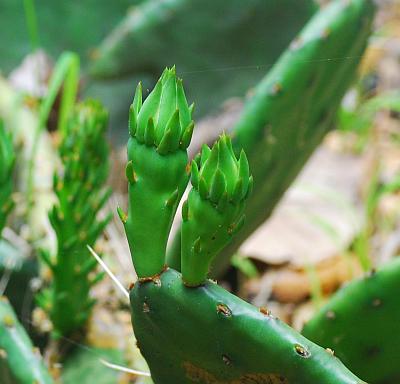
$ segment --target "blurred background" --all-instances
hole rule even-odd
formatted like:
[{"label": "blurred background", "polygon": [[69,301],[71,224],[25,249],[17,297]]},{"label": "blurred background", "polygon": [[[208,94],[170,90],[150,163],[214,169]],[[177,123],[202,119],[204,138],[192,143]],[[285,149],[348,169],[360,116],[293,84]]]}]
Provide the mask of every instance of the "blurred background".
[{"label": "blurred background", "polygon": [[[229,132],[241,115],[245,101],[252,96],[256,87],[314,14],[329,1],[298,0],[279,0],[267,2],[263,0],[230,0],[177,1],[180,6],[170,7],[169,1],[141,0],[123,0],[105,1],[0,0],[0,115],[16,138],[19,157],[30,151],[41,106],[52,91],[49,83],[61,60],[65,62],[62,85],[56,90],[46,123],[45,135],[40,140],[35,166],[36,204],[30,219],[24,222],[24,195],[15,191],[16,212],[2,234],[7,244],[0,246],[3,271],[14,270],[1,289],[15,294],[19,313],[28,329],[35,328],[45,332],[51,328],[45,315],[36,308],[31,316],[34,291],[47,280],[46,270],[35,264],[35,249],[44,245],[54,249],[55,237],[46,215],[54,202],[52,180],[57,161],[55,153],[62,91],[68,84],[68,77],[78,79],[78,99],[95,98],[103,102],[110,115],[108,136],[112,150],[109,183],[114,191],[106,209],[114,213],[116,205],[126,206],[126,183],[124,175],[128,112],[137,82],[142,81],[146,96],[166,66],[176,65],[178,75],[183,78],[188,102],[194,101],[196,126],[190,154],[194,155],[203,143],[211,143],[224,131]],[[359,276],[368,268],[381,265],[400,253],[400,0],[378,0],[372,34],[358,70],[338,109],[333,129],[325,135],[302,170],[275,207],[271,216],[246,239],[235,252],[231,264],[219,277],[223,285],[256,305],[267,306],[278,316],[298,329],[342,284]],[[120,302],[112,283],[106,278],[93,290],[97,301],[85,338],[78,342],[77,353],[63,367],[55,366],[52,370],[67,383],[92,382],[91,369],[104,371],[104,377],[95,377],[98,383],[134,382],[135,377],[115,372],[99,363],[99,355],[122,365],[147,370],[134,344],[128,311]],[[115,215],[100,243],[105,259],[126,287],[135,278],[122,227]],[[352,57],[328,57],[332,70]],[[40,332],[34,331],[35,338],[45,345]],[[26,284],[30,293],[20,292]],[[24,168],[20,166],[17,171],[24,175]]]},{"label": "blurred background", "polygon": [[[244,8],[240,1],[232,1],[228,8],[223,1],[185,3],[174,8],[157,1],[153,10],[141,0],[118,0],[112,3],[93,1],[72,2],[35,1],[35,10],[26,2],[7,0],[1,2],[1,33],[6,44],[2,44],[2,71],[15,79],[15,71],[32,52],[40,52],[36,59],[47,62],[47,74],[43,66],[39,71],[37,81],[46,81],[50,74],[52,66],[62,52],[70,50],[79,54],[82,71],[81,95],[99,98],[106,104],[111,114],[112,139],[120,143],[126,139],[126,117],[134,89],[139,80],[150,88],[166,66],[176,65],[180,76],[184,77],[188,100],[196,100],[196,115],[200,117],[216,111],[227,98],[234,97],[243,97],[247,90],[261,79],[316,9],[315,4],[310,0],[288,1],[275,1],[267,6],[261,1],[250,1]],[[30,65],[26,64],[25,69],[33,71],[35,58],[31,56]],[[20,87],[25,87],[21,78]]]}]

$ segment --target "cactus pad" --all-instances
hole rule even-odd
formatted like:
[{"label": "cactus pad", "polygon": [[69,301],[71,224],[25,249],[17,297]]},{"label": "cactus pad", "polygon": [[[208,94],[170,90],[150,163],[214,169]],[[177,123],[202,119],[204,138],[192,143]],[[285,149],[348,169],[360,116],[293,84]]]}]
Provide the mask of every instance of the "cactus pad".
[{"label": "cactus pad", "polygon": [[52,379],[41,360],[39,351],[35,350],[30,339],[22,325],[19,322],[13,310],[8,301],[5,297],[0,297],[0,380],[1,384],[49,384],[54,383]]},{"label": "cactus pad", "polygon": [[143,103],[141,85],[138,86],[130,112],[129,128],[130,134],[128,145],[128,163],[126,169],[126,175],[129,185],[129,210],[127,216],[119,209],[119,213],[124,225],[138,277],[147,277],[155,275],[161,272],[165,264],[165,252],[168,236],[176,210],[189,179],[188,155],[186,150],[191,140],[194,124],[192,118],[193,106],[189,107],[183,89],[182,81],[176,77],[175,68],[165,70],[155,87]]},{"label": "cactus pad", "polygon": [[183,282],[180,274],[173,269],[169,269],[152,281],[136,283],[130,294],[132,313],[132,321],[139,348],[149,364],[153,381],[157,384],[187,384],[191,383],[208,384],[271,383],[292,384],[359,384],[364,383],[350,372],[331,352],[316,345],[273,316],[264,308],[259,309],[234,296],[210,280],[198,287],[187,287]]},{"label": "cactus pad", "polygon": [[398,362],[400,354],[400,343],[398,338],[400,319],[399,293],[400,289],[400,258],[397,258],[377,271],[373,271],[363,278],[350,283],[338,291],[328,302],[306,325],[302,331],[305,336],[322,346],[331,348],[340,359],[353,371],[365,380],[371,383],[382,384],[396,383],[400,381],[400,368]]}]

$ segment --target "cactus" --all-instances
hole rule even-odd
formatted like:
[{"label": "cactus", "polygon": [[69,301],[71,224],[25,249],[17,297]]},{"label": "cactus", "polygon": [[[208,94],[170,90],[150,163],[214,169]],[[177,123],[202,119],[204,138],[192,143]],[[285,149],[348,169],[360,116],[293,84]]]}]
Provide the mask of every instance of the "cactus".
[{"label": "cactus", "polygon": [[92,101],[87,101],[77,106],[71,117],[64,137],[60,146],[60,155],[63,165],[63,174],[54,174],[54,190],[58,201],[49,214],[50,221],[55,231],[57,238],[57,252],[54,258],[45,249],[41,253],[42,259],[51,270],[53,277],[50,287],[39,294],[37,298],[39,305],[48,313],[53,325],[55,336],[67,335],[83,327],[95,302],[89,295],[90,288],[100,280],[103,275],[95,273],[96,263],[89,255],[86,244],[93,246],[110,219],[110,214],[103,219],[97,219],[98,212],[102,209],[110,194],[110,190],[103,188],[108,174],[108,149],[105,137],[105,133],[107,125],[107,114],[99,103]]},{"label": "cactus", "polygon": [[258,82],[262,77],[262,71],[257,70],[259,66],[270,66],[313,13],[316,8],[314,0],[254,0],[248,1],[236,0],[224,1],[202,0],[148,0],[133,8],[98,48],[91,70],[94,76],[100,78],[121,77],[130,74],[142,75],[145,71],[154,78],[168,65],[177,64],[182,72],[188,72],[185,82],[187,92],[191,99],[196,99],[196,111],[199,116],[217,108],[228,97],[241,96],[253,84]]},{"label": "cactus", "polygon": [[183,221],[182,228],[182,271],[183,279],[186,285],[197,286],[205,281],[211,263],[220,250],[228,244],[234,234],[240,230],[244,220],[244,202],[252,188],[252,178],[249,174],[249,167],[245,152],[241,152],[239,161],[234,155],[230,138],[224,134],[214,145],[211,151],[207,145],[203,146],[201,155],[191,162],[191,178],[193,187],[190,192],[187,200],[184,204],[182,212]]},{"label": "cactus", "polygon": [[285,383],[308,384],[312,383],[361,384],[362,382],[355,376],[332,354],[303,337],[284,323],[269,314],[265,308],[258,309],[231,294],[211,281],[195,288],[184,286],[180,273],[170,268],[154,281],[138,282],[130,293],[132,313],[132,322],[141,352],[149,364],[153,380],[156,384],[193,383],[207,384],[212,383]]},{"label": "cactus", "polygon": [[[233,146],[237,154],[242,148],[249,154],[249,161],[254,177],[254,192],[248,202],[246,210],[246,224],[238,236],[224,249],[213,267],[213,275],[220,275],[229,264],[230,258],[238,248],[269,216],[275,206],[327,132],[333,128],[335,117],[342,98],[354,78],[357,66],[363,54],[371,28],[374,8],[370,0],[336,0],[314,16],[271,70],[255,89],[253,94],[246,103],[240,118],[233,130]],[[169,257],[169,265],[179,269],[179,239]]]},{"label": "cactus", "polygon": [[[340,361],[329,352],[314,344],[271,315],[268,310],[255,308],[207,279],[208,267],[215,256],[232,238],[242,225],[245,201],[251,193],[252,179],[244,152],[236,159],[229,138],[224,134],[211,150],[206,145],[190,165],[192,188],[182,208],[183,223],[182,238],[182,274],[165,266],[165,245],[171,222],[182,191],[188,181],[186,161],[186,151],[194,125],[188,113],[183,125],[174,110],[177,106],[184,106],[183,110],[188,112],[181,81],[176,79],[175,69],[167,69],[142,106],[139,85],[130,112],[127,176],[129,183],[129,215],[119,212],[125,227],[139,279],[130,292],[132,323],[139,347],[149,365],[155,384],[192,383],[239,383],[243,382],[310,383],[362,383]],[[190,127],[189,134],[185,136],[184,126]],[[161,145],[167,136],[168,146]],[[167,91],[171,88],[180,92]],[[169,188],[160,189],[164,184]]]},{"label": "cactus", "polygon": [[2,120],[0,118],[0,236],[5,224],[7,217],[14,205],[11,195],[13,187],[12,174],[15,161],[15,155],[11,138],[9,134],[5,130]]},{"label": "cactus", "polygon": [[41,360],[40,353],[35,350],[30,339],[25,330],[18,321],[12,308],[5,297],[0,297],[0,382],[3,384],[50,384],[54,382]]},{"label": "cactus", "polygon": [[128,163],[126,169],[126,175],[129,182],[129,200],[134,203],[130,204],[128,215],[119,210],[120,216],[124,224],[136,271],[139,277],[146,277],[156,275],[163,270],[165,262],[165,252],[168,236],[177,207],[189,179],[188,155],[186,149],[191,139],[194,124],[191,115],[194,106],[188,107],[181,80],[176,78],[175,68],[165,70],[152,92],[142,105],[142,93],[140,83],[137,88],[133,103],[130,108],[128,154]]},{"label": "cactus", "polygon": [[351,369],[366,381],[376,384],[398,383],[400,379],[400,368],[398,364],[398,358],[400,354],[400,344],[397,338],[400,319],[400,307],[398,303],[398,293],[400,289],[400,258],[396,258],[378,271],[373,271],[361,279],[353,281],[338,291],[314,316],[304,327],[303,334],[308,338],[322,346],[332,348],[337,356]]}]

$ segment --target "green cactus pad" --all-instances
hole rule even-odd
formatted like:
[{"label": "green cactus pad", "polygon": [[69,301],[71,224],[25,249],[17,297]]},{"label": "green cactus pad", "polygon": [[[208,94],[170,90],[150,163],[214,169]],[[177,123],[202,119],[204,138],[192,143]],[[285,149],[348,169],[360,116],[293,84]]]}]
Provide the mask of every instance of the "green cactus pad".
[{"label": "green cactus pad", "polygon": [[5,297],[0,297],[0,380],[1,384],[50,384],[54,382],[46,369],[41,359],[39,351],[35,350],[29,337],[22,325],[19,322],[12,308]]},{"label": "green cactus pad", "polygon": [[11,138],[9,134],[5,130],[2,120],[0,118],[0,235],[5,224],[7,217],[14,205],[11,195],[13,187],[13,180],[12,176],[15,160],[15,155]]},{"label": "green cactus pad", "polygon": [[183,89],[182,81],[176,77],[175,68],[165,70],[155,87],[142,104],[141,84],[137,88],[135,97],[130,110],[128,153],[128,163],[126,169],[126,174],[129,184],[129,210],[127,216],[120,209],[119,213],[124,225],[136,271],[139,277],[144,278],[158,274],[163,270],[165,263],[165,252],[168,236],[177,207],[188,182],[189,178],[188,155],[186,150],[190,142],[194,125],[192,118],[193,106],[189,107]]},{"label": "green cactus pad", "polygon": [[90,288],[100,280],[102,275],[95,272],[97,265],[96,261],[92,258],[86,246],[89,245],[93,247],[96,241],[111,218],[111,213],[103,219],[98,219],[97,215],[106,202],[110,194],[110,190],[104,188],[108,173],[108,148],[105,136],[107,127],[107,114],[103,107],[97,102],[89,100],[77,106],[72,114],[60,147],[60,155],[63,165],[63,172],[54,176],[54,190],[57,197],[57,203],[49,214],[50,221],[55,231],[57,238],[57,254],[54,256],[44,249],[41,253],[42,259],[50,269],[54,278],[50,287],[42,292],[37,298],[40,306],[48,313],[53,325],[55,335],[67,335],[85,325],[94,301],[89,295]]},{"label": "green cactus pad", "polygon": [[309,341],[272,315],[265,309],[258,309],[238,298],[212,282],[208,281],[200,287],[186,287],[179,273],[170,268],[153,281],[138,282],[130,292],[132,315],[132,321],[140,350],[149,364],[153,381],[157,384],[187,384],[191,383],[206,384],[215,383],[234,384],[245,383],[318,384],[359,384],[363,382],[355,376],[335,357],[328,351]]},{"label": "green cactus pad", "polygon": [[398,361],[400,354],[400,339],[399,335],[400,313],[399,297],[400,287],[400,258],[396,258],[376,272],[372,272],[363,278],[350,283],[338,291],[328,302],[306,325],[302,331],[305,336],[322,346],[331,348],[335,353],[351,370],[370,383],[379,384],[387,384],[400,382],[400,368]]},{"label": "green cactus pad", "polygon": [[203,147],[201,155],[192,162],[192,183],[193,187],[183,207],[182,242],[182,271],[183,279],[187,285],[196,286],[204,282],[207,276],[209,268],[211,262],[221,249],[229,243],[233,236],[242,227],[244,220],[243,214],[246,200],[252,187],[252,178],[249,173],[249,167],[245,153],[241,152],[239,160],[234,156],[230,138],[224,134],[214,145],[211,151],[207,146]]}]

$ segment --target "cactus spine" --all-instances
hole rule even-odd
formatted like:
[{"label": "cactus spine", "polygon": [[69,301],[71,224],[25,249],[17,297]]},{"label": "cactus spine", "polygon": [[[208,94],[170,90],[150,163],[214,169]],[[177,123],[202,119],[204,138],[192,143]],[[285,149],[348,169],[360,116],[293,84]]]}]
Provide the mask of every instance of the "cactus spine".
[{"label": "cactus spine", "polygon": [[55,335],[67,335],[74,331],[78,330],[85,325],[94,301],[89,295],[90,288],[100,280],[102,275],[95,272],[97,264],[95,260],[91,258],[86,247],[87,244],[93,246],[111,217],[109,214],[104,220],[97,217],[110,195],[110,191],[104,188],[108,173],[108,148],[105,138],[105,134],[107,126],[107,113],[99,103],[94,101],[87,101],[77,106],[70,119],[67,129],[60,146],[60,155],[63,165],[63,172],[54,176],[54,190],[57,197],[57,201],[49,215],[50,220],[57,237],[57,252],[54,258],[48,251],[41,252],[42,259],[50,269],[53,275],[51,285],[38,296],[38,303],[48,314],[52,322]]},{"label": "cactus spine", "polygon": [[12,142],[11,137],[5,130],[2,120],[0,118],[0,235],[5,225],[7,217],[14,205],[11,196],[13,187],[12,174],[15,161],[15,155]]},{"label": "cactus spine", "polygon": [[0,297],[0,382],[3,384],[50,384],[54,382],[41,360],[40,353],[35,350],[30,339],[22,325],[19,322],[11,306],[5,297]]},{"label": "cactus spine", "polygon": [[338,291],[328,302],[306,325],[302,331],[305,336],[322,346],[331,348],[335,353],[348,367],[365,380],[371,383],[382,384],[400,382],[400,368],[398,362],[400,351],[399,337],[400,309],[398,298],[400,290],[400,258],[397,258],[377,271],[373,271],[363,278],[350,283]]}]

